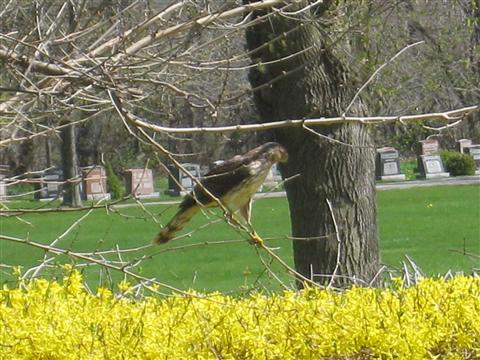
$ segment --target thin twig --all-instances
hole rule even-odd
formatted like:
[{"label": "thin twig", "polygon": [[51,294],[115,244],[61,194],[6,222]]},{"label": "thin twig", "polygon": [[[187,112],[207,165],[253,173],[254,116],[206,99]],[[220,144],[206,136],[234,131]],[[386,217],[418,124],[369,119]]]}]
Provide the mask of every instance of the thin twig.
[{"label": "thin twig", "polygon": [[65,255],[69,257],[89,262],[89,263],[96,264],[102,267],[121,272],[139,281],[143,281],[163,287],[173,292],[187,296],[192,296],[192,293],[185,292],[168,284],[162,283],[154,279],[145,277],[135,273],[123,267],[113,265],[109,262],[96,259],[90,256],[85,255],[72,251],[56,247],[52,247],[44,244],[32,241],[29,239],[24,239],[0,234],[0,240],[5,240],[26,245],[43,250],[50,253],[58,255]]},{"label": "thin twig", "polygon": [[334,226],[337,243],[337,254],[335,267],[328,285],[327,284],[327,289],[331,288],[333,284],[339,268],[340,267],[341,255],[341,245],[342,243],[339,235],[339,231],[337,223],[333,212],[333,208],[331,203],[328,198],[327,200],[326,198],[326,203],[327,203],[332,222]]},{"label": "thin twig", "polygon": [[351,101],[343,113],[342,116],[346,116],[346,115],[357,99],[360,94],[370,83],[377,75],[383,68],[390,64],[403,53],[409,49],[425,42],[424,40],[408,45],[395,54],[394,56],[377,68],[367,81],[364,83],[356,93]]}]

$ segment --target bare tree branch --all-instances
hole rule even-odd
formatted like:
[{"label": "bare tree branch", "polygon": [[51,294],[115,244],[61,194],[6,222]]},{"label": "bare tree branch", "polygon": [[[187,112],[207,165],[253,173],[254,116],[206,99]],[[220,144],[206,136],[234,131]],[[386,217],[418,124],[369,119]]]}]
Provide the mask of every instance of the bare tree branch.
[{"label": "bare tree branch", "polygon": [[239,132],[262,131],[281,128],[299,127],[306,126],[323,126],[347,123],[358,123],[366,125],[380,125],[392,123],[401,123],[420,122],[432,120],[451,121],[457,121],[462,118],[480,110],[480,105],[476,105],[447,111],[439,113],[434,113],[411,115],[385,116],[359,117],[350,117],[352,116],[326,118],[308,119],[299,119],[293,120],[277,121],[259,124],[238,125],[211,127],[199,127],[177,128],[155,125],[142,120],[137,116],[131,113],[127,113],[133,125],[161,133],[191,134],[196,133],[226,133]]}]

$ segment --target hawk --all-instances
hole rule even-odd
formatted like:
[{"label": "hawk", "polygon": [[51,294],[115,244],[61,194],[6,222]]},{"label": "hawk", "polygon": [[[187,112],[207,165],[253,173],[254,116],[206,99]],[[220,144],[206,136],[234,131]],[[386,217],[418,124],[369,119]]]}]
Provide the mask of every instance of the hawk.
[{"label": "hawk", "polygon": [[[165,243],[172,239],[177,231],[181,230],[188,221],[203,207],[216,207],[220,204],[228,211],[228,215],[232,217],[237,210],[249,226],[250,223],[252,197],[263,183],[272,166],[276,163],[282,163],[288,161],[288,154],[284,147],[274,142],[268,142],[249,151],[242,155],[238,155],[213,167],[194,187],[192,191],[182,201],[176,214],[161,231],[154,240],[156,244]],[[253,238],[256,243],[261,243],[261,238],[253,231]]]}]

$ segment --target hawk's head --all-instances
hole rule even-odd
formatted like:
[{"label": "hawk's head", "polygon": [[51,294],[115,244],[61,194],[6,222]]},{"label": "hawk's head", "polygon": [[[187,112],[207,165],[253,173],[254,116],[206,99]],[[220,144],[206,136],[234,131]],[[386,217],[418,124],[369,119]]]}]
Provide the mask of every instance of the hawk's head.
[{"label": "hawk's head", "polygon": [[281,145],[275,142],[269,142],[263,145],[262,144],[263,151],[268,159],[273,163],[284,163],[288,161],[288,154],[285,148]]}]

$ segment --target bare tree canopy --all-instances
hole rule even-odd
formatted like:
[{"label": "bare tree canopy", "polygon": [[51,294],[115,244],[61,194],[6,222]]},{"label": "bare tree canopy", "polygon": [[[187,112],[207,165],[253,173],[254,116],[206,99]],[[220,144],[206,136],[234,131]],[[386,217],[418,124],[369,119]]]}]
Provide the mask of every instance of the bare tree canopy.
[{"label": "bare tree canopy", "polygon": [[[373,166],[373,149],[401,138],[407,149],[421,137],[437,132],[449,138],[478,137],[478,3],[456,0],[453,5],[428,2],[314,1],[297,0],[229,1],[26,1],[0,0],[0,165],[10,165],[9,186],[33,184],[43,170],[63,166],[65,191],[62,205],[18,209],[2,203],[0,217],[15,218],[20,226],[26,226],[25,214],[78,213],[80,217],[53,239],[38,239],[27,230],[20,236],[0,233],[0,240],[27,245],[46,252],[28,276],[37,276],[58,256],[130,275],[141,284],[161,283],[158,274],[141,275],[137,270],[144,259],[156,256],[147,239],[133,248],[118,247],[96,253],[93,249],[75,251],[60,242],[85,218],[99,209],[115,213],[115,203],[97,202],[82,204],[80,197],[81,167],[104,164],[113,173],[136,167],[152,167],[164,177],[173,167],[189,173],[181,164],[195,160],[202,166],[241,153],[274,136],[291,154],[292,161],[282,168],[290,203],[293,237],[310,239],[330,236],[327,265],[317,267],[311,259],[302,264],[299,259],[294,270],[270,248],[262,247],[271,261],[298,280],[312,283],[312,271],[352,278],[358,268],[343,269],[351,257],[364,265],[371,262],[367,275],[360,280],[368,283],[378,270],[378,249],[376,242]],[[348,238],[353,230],[357,246],[364,236],[372,240],[372,245],[351,253],[338,251],[338,243]],[[154,233],[167,222],[160,214],[152,214],[136,199]],[[251,238],[251,234],[240,226],[233,226],[241,241]],[[228,214],[215,215],[211,223],[219,219],[228,222]],[[302,198],[311,200],[315,211],[304,205]],[[431,13],[439,14],[438,23],[432,21]],[[450,41],[448,31],[459,35]],[[135,254],[127,261],[121,254]],[[360,226],[351,227],[354,217]]]}]

